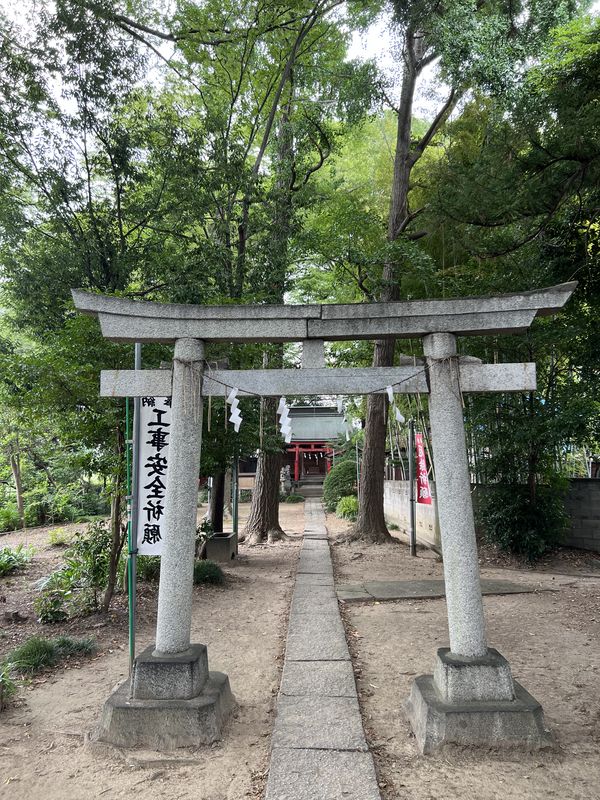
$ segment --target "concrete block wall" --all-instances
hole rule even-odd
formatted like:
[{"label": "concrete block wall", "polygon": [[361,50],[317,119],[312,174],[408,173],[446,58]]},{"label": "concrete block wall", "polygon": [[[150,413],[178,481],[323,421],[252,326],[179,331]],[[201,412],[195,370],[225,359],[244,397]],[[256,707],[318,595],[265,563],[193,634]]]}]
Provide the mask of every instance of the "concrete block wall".
[{"label": "concrete block wall", "polygon": [[571,530],[565,542],[566,545],[595,552],[600,552],[600,479],[572,479],[565,504],[567,512],[571,519]]},{"label": "concrete block wall", "polygon": [[[564,542],[564,545],[600,553],[600,479],[572,479],[565,503],[567,513],[571,519],[571,529]],[[385,480],[384,485],[384,510],[387,521],[398,525],[402,536],[408,536],[410,520],[409,515],[409,485],[407,481],[397,481]],[[417,522],[417,542],[429,546],[440,547],[440,540],[435,487],[432,482],[431,486],[433,502],[431,506],[416,504]],[[477,501],[477,494],[481,487],[477,487],[473,494],[474,507]]]},{"label": "concrete block wall", "polygon": [[[409,481],[385,480],[384,485],[384,511],[387,522],[398,525],[399,531],[389,531],[395,536],[398,532],[404,537],[408,537],[410,526]],[[439,525],[437,515],[437,508],[435,484],[430,483],[433,501],[430,506],[416,503],[416,534],[417,542],[428,547],[440,547],[440,540]]]}]

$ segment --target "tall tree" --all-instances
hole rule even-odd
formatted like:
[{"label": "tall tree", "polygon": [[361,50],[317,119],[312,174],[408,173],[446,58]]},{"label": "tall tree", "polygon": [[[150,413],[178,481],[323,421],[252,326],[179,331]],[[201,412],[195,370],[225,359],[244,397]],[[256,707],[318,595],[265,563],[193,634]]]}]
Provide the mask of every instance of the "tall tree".
[{"label": "tall tree", "polygon": [[[511,90],[517,66],[533,54],[550,29],[568,14],[570,3],[549,5],[536,3],[518,3],[518,8],[501,3],[450,2],[444,5],[418,0],[394,0],[393,10],[402,40],[402,84],[399,104],[396,110],[397,130],[394,169],[387,234],[391,252],[385,263],[377,299],[387,303],[401,298],[407,246],[427,235],[428,231],[414,225],[424,211],[422,207],[411,207],[411,179],[417,164],[466,90],[481,87],[482,91],[507,92]],[[388,402],[386,396],[372,395],[368,397],[360,494],[360,507],[354,535],[376,541],[387,541],[389,537],[383,511],[383,486]],[[429,127],[421,137],[413,138],[413,105],[419,78],[427,66],[438,60],[440,75],[449,86],[447,97],[437,110]],[[374,366],[392,366],[394,358],[394,340],[376,341],[372,362]]]}]

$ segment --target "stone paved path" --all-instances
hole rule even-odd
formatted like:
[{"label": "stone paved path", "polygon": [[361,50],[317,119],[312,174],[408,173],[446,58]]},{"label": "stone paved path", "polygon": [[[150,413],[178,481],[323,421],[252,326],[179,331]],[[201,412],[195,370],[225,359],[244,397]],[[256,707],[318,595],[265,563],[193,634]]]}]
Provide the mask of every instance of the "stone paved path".
[{"label": "stone paved path", "polygon": [[[366,600],[375,600],[424,599],[440,598],[445,596],[445,585],[443,580],[416,580],[398,581],[368,581],[363,583],[345,584],[339,584],[336,591],[338,599],[346,602]],[[481,579],[481,590],[483,595],[502,595],[522,593],[530,593],[542,591],[554,591],[554,589],[541,589],[537,586],[527,584],[495,579]]]},{"label": "stone paved path", "polygon": [[290,613],[284,668],[277,707],[266,800],[381,800],[372,759],[365,740],[352,667],[334,589],[333,571],[321,500],[308,497],[305,502],[305,530]]}]

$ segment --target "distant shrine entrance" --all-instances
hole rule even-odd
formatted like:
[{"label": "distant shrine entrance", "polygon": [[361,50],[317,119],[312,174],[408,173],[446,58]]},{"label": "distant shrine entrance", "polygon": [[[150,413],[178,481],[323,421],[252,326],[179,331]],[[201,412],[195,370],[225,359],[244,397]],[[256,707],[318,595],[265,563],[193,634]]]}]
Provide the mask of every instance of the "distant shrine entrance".
[{"label": "distant shrine entrance", "polygon": [[[438,649],[433,675],[415,677],[406,707],[420,749],[427,752],[445,742],[495,745],[510,742],[530,749],[547,743],[541,706],[512,677],[509,664],[496,650],[488,647],[482,601],[463,416],[463,394],[471,392],[522,392],[536,389],[535,364],[488,364],[458,353],[457,337],[525,333],[536,316],[554,314],[565,305],[577,285],[571,283],[541,290],[497,296],[370,304],[289,306],[196,306],[140,302],[76,291],[72,293],[78,310],[97,316],[104,337],[117,342],[158,342],[174,344],[172,369],[108,371],[101,374],[101,395],[108,397],[171,397],[170,458],[166,478],[167,507],[159,589],[156,641],[136,658],[130,680],[114,691],[105,704],[100,737],[107,741],[136,747],[154,743],[163,730],[172,747],[214,742],[234,704],[227,675],[209,672],[206,646],[191,643],[193,568],[204,396],[279,396],[282,413],[289,414],[284,397],[383,393],[393,399],[394,393],[427,394],[436,476],[450,646]],[[324,341],[421,338],[424,358],[412,367],[325,368]],[[303,342],[302,369],[205,370],[205,343],[210,342]],[[286,442],[291,444],[291,426],[286,422]]]}]

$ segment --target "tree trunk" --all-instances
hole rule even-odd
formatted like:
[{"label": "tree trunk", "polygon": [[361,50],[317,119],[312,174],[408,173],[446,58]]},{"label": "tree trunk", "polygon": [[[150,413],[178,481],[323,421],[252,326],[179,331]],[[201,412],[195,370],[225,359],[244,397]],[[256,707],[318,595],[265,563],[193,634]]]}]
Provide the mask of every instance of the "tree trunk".
[{"label": "tree trunk", "polygon": [[19,518],[21,528],[25,529],[26,525],[22,481],[20,461],[20,457],[18,453],[12,452],[10,454],[10,462],[16,493],[16,499]]},{"label": "tree trunk", "polygon": [[[359,514],[350,538],[360,538],[379,543],[393,541],[385,523],[383,499],[388,400],[386,395],[370,394],[367,399],[367,407],[362,467],[360,478],[360,494]],[[392,192],[388,225],[388,240],[393,241],[401,235],[402,225],[409,215],[408,202],[409,183],[412,160],[410,151],[411,137],[412,109],[417,76],[413,53],[407,36],[407,56],[404,69],[400,107],[398,112],[397,135]],[[394,262],[386,261],[383,271],[380,300],[386,302],[397,300],[399,296],[398,268]],[[376,367],[393,367],[395,340],[376,340],[372,365]]]},{"label": "tree trunk", "polygon": [[232,496],[232,471],[230,467],[224,474],[224,489],[223,512],[224,518],[231,519],[232,515],[232,504],[231,500]]},{"label": "tree trunk", "polygon": [[[425,44],[421,32],[408,28],[405,36],[403,82],[397,121],[397,138],[394,165],[394,173],[388,224],[388,241],[393,242],[404,236],[412,236],[407,230],[419,212],[411,213],[409,205],[410,178],[412,170],[436,132],[445,121],[458,101],[458,95],[453,90],[418,144],[412,143],[412,109],[418,77],[432,57],[425,57]],[[358,518],[350,537],[376,542],[395,541],[388,532],[384,517],[383,497],[388,404],[387,396],[368,395],[364,449],[360,485],[360,505]],[[384,264],[379,300],[384,303],[399,300],[402,265],[393,257]],[[374,350],[373,367],[393,367],[395,340],[377,340]]]},{"label": "tree trunk", "polygon": [[[254,488],[252,494],[252,503],[249,517],[241,537],[246,544],[253,545],[284,539],[286,536],[279,523],[278,511],[279,507],[279,491],[281,460],[281,453],[267,452],[262,451],[259,456]],[[274,412],[274,402],[270,398],[268,404]]]},{"label": "tree trunk", "polygon": [[[276,176],[273,207],[273,218],[271,244],[267,251],[269,282],[267,298],[270,303],[280,303],[284,302],[285,282],[289,265],[289,247],[294,213],[292,201],[294,142],[290,121],[291,107],[294,91],[293,81],[290,77],[290,94],[288,102],[282,111],[278,132],[276,157],[273,165]],[[279,502],[282,453],[266,450],[260,452],[249,518],[240,539],[251,545],[283,539],[287,537],[279,524]],[[272,431],[277,436],[273,429],[276,422],[276,401],[272,398],[265,398],[262,402],[265,434],[268,438]],[[269,365],[266,352],[263,359],[263,367],[281,368],[283,364],[283,346],[273,348]]]},{"label": "tree trunk", "polygon": [[223,532],[224,504],[225,473],[222,471],[217,473],[213,476],[210,505],[207,517],[211,523],[214,532]]}]

